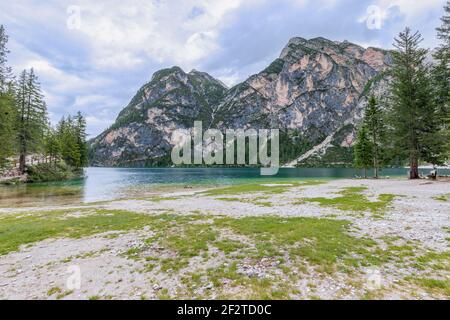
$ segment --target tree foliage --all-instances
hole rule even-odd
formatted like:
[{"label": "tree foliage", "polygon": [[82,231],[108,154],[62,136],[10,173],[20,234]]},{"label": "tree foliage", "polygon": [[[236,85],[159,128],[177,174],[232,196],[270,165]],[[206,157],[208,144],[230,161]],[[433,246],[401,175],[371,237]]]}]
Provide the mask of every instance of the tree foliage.
[{"label": "tree foliage", "polygon": [[29,71],[24,70],[19,77],[17,97],[16,99],[17,105],[17,125],[18,135],[19,161],[19,168],[20,172],[25,172],[26,166],[26,157],[31,153],[40,153],[44,144],[43,137],[48,124],[47,111],[46,106],[40,85],[33,69]]},{"label": "tree foliage", "polygon": [[46,161],[56,164],[61,160],[65,160],[71,167],[80,168],[87,164],[86,121],[80,112],[74,117],[69,117],[60,122],[57,129],[51,127],[47,113],[47,108],[44,97],[38,78],[33,69],[22,71],[16,82],[12,74],[11,68],[7,65],[7,56],[9,52],[7,48],[8,39],[4,27],[0,25],[0,149],[0,167],[6,166],[7,158],[13,156],[19,157],[19,172],[24,173],[27,169],[27,159],[31,155],[37,155],[39,159],[45,157]]},{"label": "tree foliage", "polygon": [[374,96],[371,96],[365,111],[364,124],[363,128],[367,131],[368,137],[370,141],[372,150],[372,163],[374,170],[374,177],[378,179],[378,176],[380,165],[383,161],[383,141],[385,134],[384,114],[382,108],[377,102]]},{"label": "tree foliage", "polygon": [[444,138],[447,142],[447,157],[450,157],[450,75],[450,1],[447,2],[444,8],[444,15],[441,19],[442,25],[437,28],[437,37],[441,42],[439,46],[435,51],[433,57],[436,62],[432,70],[433,89],[434,101],[436,104],[444,134],[443,133]]},{"label": "tree foliage", "polygon": [[11,69],[7,63],[7,56],[9,52],[7,48],[8,38],[2,25],[0,25],[0,142],[0,167],[5,165],[6,159],[13,154],[14,149],[15,127],[15,116],[16,116],[14,103],[13,78]]},{"label": "tree foliage", "polygon": [[439,125],[439,118],[435,103],[433,103],[432,91],[428,65],[425,62],[429,50],[419,47],[423,39],[419,32],[414,33],[407,27],[395,40],[394,46],[398,49],[393,54],[392,81],[390,89],[390,121],[392,144],[397,155],[409,161],[410,167],[410,179],[420,178],[418,168],[420,160],[434,162],[436,165],[439,161],[439,156],[443,145],[441,139]]},{"label": "tree foliage", "polygon": [[66,118],[62,118],[60,122],[58,123],[54,138],[57,145],[55,148],[56,152],[60,155],[65,162],[72,166],[79,168],[85,166],[87,163],[87,155],[86,132],[85,134],[86,124],[84,117],[79,113],[74,117],[69,116]]},{"label": "tree foliage", "polygon": [[363,124],[358,131],[357,136],[356,142],[354,146],[354,151],[355,159],[354,161],[355,167],[359,168],[364,169],[364,177],[367,178],[367,169],[372,167],[373,163],[373,146],[370,140],[367,128],[365,124]]}]

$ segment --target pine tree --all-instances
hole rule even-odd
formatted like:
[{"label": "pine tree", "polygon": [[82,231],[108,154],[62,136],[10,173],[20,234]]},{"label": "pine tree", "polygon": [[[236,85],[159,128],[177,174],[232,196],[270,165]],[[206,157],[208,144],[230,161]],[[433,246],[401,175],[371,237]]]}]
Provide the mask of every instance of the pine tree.
[{"label": "pine tree", "polygon": [[45,133],[44,140],[45,151],[46,159],[49,158],[50,164],[55,163],[57,162],[61,155],[61,151],[60,144],[58,140],[58,136],[56,131],[53,128],[49,127],[46,131]]},{"label": "pine tree", "polygon": [[13,76],[11,67],[8,66],[7,61],[7,55],[9,54],[9,50],[7,49],[8,37],[5,30],[3,25],[0,25],[0,92],[2,93],[9,92],[13,83]]},{"label": "pine tree", "polygon": [[450,1],[447,1],[446,5],[444,8],[445,12],[443,17],[441,18],[442,24],[437,30],[437,36],[441,43],[433,55],[434,59],[436,62],[432,70],[434,94],[435,100],[434,100],[438,107],[439,117],[442,122],[443,132],[443,138],[447,143],[447,157],[450,157],[450,138],[449,140],[450,132]]},{"label": "pine tree", "polygon": [[14,123],[15,117],[14,99],[12,95],[5,93],[0,93],[0,158],[0,167],[2,167],[7,163],[6,159],[13,154],[14,150],[15,127]]},{"label": "pine tree", "polygon": [[42,152],[44,145],[43,137],[48,124],[46,107],[37,77],[34,73],[33,68],[29,72],[23,71],[19,78],[17,97],[16,99],[18,112],[17,119],[18,134],[19,154],[19,171],[24,174],[26,167],[26,159],[27,155],[33,152]]},{"label": "pine tree", "polygon": [[77,144],[78,150],[80,155],[78,163],[78,167],[82,167],[87,165],[88,159],[88,151],[86,139],[86,121],[84,117],[82,116],[81,112],[78,112],[75,118],[76,136],[77,140]]},{"label": "pine tree", "polygon": [[15,127],[14,123],[16,114],[15,111],[13,89],[13,78],[11,69],[7,64],[7,56],[9,52],[7,48],[8,37],[5,32],[3,25],[0,25],[0,142],[0,168],[6,164],[6,158],[12,155],[14,149]]},{"label": "pine tree", "polygon": [[64,161],[69,165],[77,168],[81,166],[79,145],[78,142],[77,130],[73,117],[69,116],[65,119],[63,118],[58,126],[58,138],[60,146],[61,151],[61,155]]},{"label": "pine tree", "polygon": [[355,167],[364,169],[364,178],[367,178],[367,169],[373,165],[373,147],[369,137],[368,131],[365,125],[363,124],[358,131],[357,136],[356,142],[354,146],[354,153],[355,161]]},{"label": "pine tree", "polygon": [[374,178],[379,178],[379,171],[380,163],[382,159],[382,140],[384,136],[385,132],[385,128],[383,116],[383,112],[381,108],[378,104],[374,96],[371,96],[365,111],[364,124],[372,146],[372,150],[374,174]]},{"label": "pine tree", "polygon": [[419,46],[423,39],[419,32],[413,33],[407,27],[395,40],[394,46],[398,49],[393,54],[392,82],[390,90],[391,96],[390,114],[391,126],[393,130],[391,134],[393,144],[397,154],[402,158],[409,160],[410,170],[410,178],[415,179],[419,178],[419,172],[418,168],[420,159],[427,160],[431,157],[427,148],[432,140],[439,134],[434,126],[435,106],[433,102],[429,76],[429,70],[425,62],[429,50],[424,49]]}]

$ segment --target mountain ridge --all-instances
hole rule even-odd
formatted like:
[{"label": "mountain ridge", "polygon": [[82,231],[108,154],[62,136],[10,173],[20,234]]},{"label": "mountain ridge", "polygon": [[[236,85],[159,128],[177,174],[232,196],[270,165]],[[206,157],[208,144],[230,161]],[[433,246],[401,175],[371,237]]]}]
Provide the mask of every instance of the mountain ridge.
[{"label": "mountain ridge", "polygon": [[[347,41],[338,42],[319,37],[308,40],[294,36],[282,50],[278,58],[262,71],[249,77],[244,81],[230,88],[207,73],[195,70],[188,73],[176,66],[155,72],[150,81],[141,87],[131,101],[121,112],[113,125],[91,141],[90,156],[92,165],[126,166],[170,165],[168,156],[172,147],[170,141],[171,132],[179,128],[190,129],[196,119],[204,121],[204,130],[211,127],[220,129],[255,128],[280,128],[285,134],[286,145],[293,145],[282,156],[284,162],[292,166],[296,165],[296,159],[306,160],[301,156],[327,140],[333,141],[333,147],[351,148],[356,127],[369,94],[384,96],[387,81],[383,75],[392,62],[389,52],[378,48],[365,48]],[[330,148],[329,143],[310,156],[321,156],[321,152]],[[342,136],[341,142],[332,139]],[[339,131],[347,127],[345,134]]]}]

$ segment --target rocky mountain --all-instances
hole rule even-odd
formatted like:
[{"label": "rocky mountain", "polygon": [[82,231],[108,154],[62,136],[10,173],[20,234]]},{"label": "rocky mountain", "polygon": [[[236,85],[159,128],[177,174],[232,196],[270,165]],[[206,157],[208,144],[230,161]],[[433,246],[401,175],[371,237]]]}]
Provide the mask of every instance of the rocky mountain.
[{"label": "rocky mountain", "polygon": [[194,120],[202,120],[204,128],[279,128],[282,132],[281,155],[283,163],[290,166],[348,162],[351,158],[351,147],[354,141],[356,127],[370,93],[383,98],[386,87],[386,71],[391,63],[391,57],[387,51],[375,48],[364,48],[348,42],[335,42],[322,38],[309,39],[293,38],[282,51],[280,57],[258,74],[252,76],[244,82],[229,89],[222,83],[206,73],[193,70],[188,73],[177,67],[162,70],[155,73],[150,82],[143,86],[119,115],[114,125],[91,141],[90,157],[92,165],[125,166],[163,165],[169,163],[171,133],[178,128],[192,128]]}]

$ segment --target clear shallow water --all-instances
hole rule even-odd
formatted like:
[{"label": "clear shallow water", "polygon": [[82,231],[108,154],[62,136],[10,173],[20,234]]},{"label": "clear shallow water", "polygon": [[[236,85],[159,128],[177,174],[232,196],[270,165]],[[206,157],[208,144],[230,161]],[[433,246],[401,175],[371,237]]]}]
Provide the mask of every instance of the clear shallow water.
[{"label": "clear shallow water", "polygon": [[[85,168],[86,179],[65,182],[38,184],[32,184],[17,186],[0,186],[0,207],[56,205],[76,204],[132,197],[141,197],[158,191],[180,189],[190,186],[194,187],[239,184],[253,182],[277,182],[293,179],[325,179],[352,178],[363,175],[360,170],[341,168],[290,168],[280,169],[279,174],[273,177],[261,177],[259,169],[253,168],[141,168],[137,169],[123,168]],[[395,169],[382,169],[381,176],[401,176],[406,177],[408,170],[403,168]],[[440,170],[440,174],[450,174],[450,170]],[[425,169],[420,172],[424,174],[429,173],[430,169]]]}]

